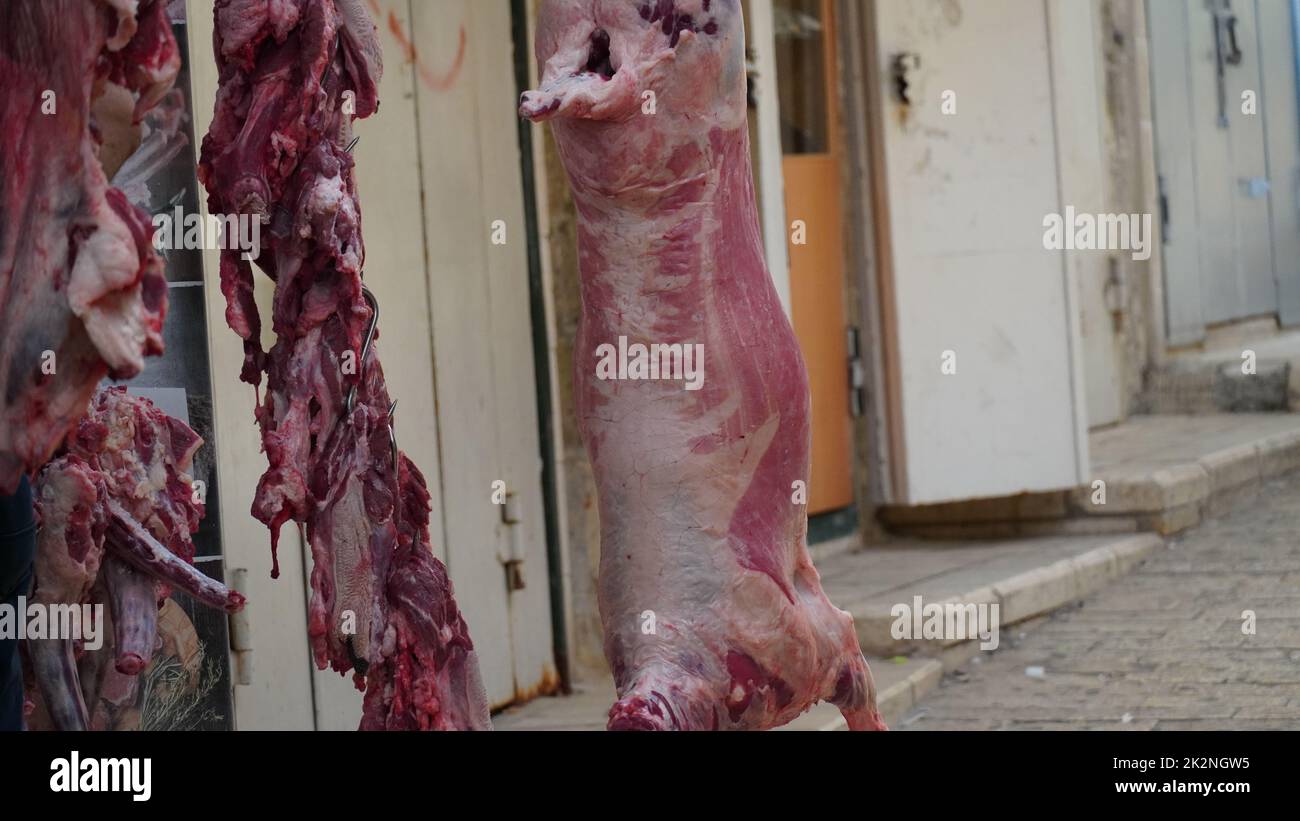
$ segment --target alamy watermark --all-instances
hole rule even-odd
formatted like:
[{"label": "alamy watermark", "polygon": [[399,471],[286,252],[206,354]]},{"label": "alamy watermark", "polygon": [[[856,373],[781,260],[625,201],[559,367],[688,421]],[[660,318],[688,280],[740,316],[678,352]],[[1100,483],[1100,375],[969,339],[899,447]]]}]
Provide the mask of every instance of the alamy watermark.
[{"label": "alamy watermark", "polygon": [[920,640],[965,641],[979,639],[981,650],[991,651],[999,647],[1000,607],[999,603],[972,603],[950,602],[924,604],[920,595],[913,597],[912,603],[897,603],[889,610],[892,617],[891,636],[896,640]]},{"label": "alamy watermark", "polygon": [[1090,250],[1131,251],[1133,261],[1145,261],[1151,258],[1153,235],[1151,214],[1099,214],[1077,213],[1073,206],[1067,206],[1064,215],[1053,213],[1047,214],[1043,221],[1044,228],[1043,245],[1046,250]]},{"label": "alamy watermark", "polygon": [[17,606],[7,603],[0,603],[0,640],[80,640],[84,649],[91,651],[99,650],[103,645],[104,605],[100,603],[92,604],[43,604],[35,602],[28,603],[26,597],[18,596]]},{"label": "alamy watermark", "polygon": [[68,757],[53,758],[50,765],[51,776],[49,784],[51,792],[106,792],[131,794],[133,802],[148,802],[151,797],[151,758],[82,758],[78,750],[72,750]]},{"label": "alamy watermark", "polygon": [[246,260],[252,261],[258,258],[261,252],[261,219],[258,215],[242,214],[209,214],[205,217],[198,213],[185,213],[179,204],[172,213],[161,212],[154,215],[152,220],[154,229],[153,242],[154,248],[159,252],[178,249],[191,250],[236,250],[241,252]]},{"label": "alamy watermark", "polygon": [[683,381],[686,391],[696,391],[702,387],[704,378],[704,344],[628,343],[627,336],[619,336],[617,345],[606,343],[599,345],[594,352],[597,358],[596,377],[602,380],[660,380]]}]

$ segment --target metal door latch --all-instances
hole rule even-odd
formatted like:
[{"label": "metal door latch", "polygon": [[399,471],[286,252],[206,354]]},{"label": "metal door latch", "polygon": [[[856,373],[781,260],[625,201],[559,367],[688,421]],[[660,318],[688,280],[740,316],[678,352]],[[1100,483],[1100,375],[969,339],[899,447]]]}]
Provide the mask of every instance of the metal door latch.
[{"label": "metal door latch", "polygon": [[525,583],[523,568],[525,553],[520,525],[521,521],[518,495],[513,492],[507,492],[504,504],[500,506],[503,523],[507,526],[507,541],[505,551],[497,555],[505,570],[507,590],[513,592],[524,589]]},{"label": "metal door latch", "polygon": [[1211,14],[1214,36],[1216,67],[1216,88],[1219,127],[1225,129],[1229,127],[1229,119],[1227,111],[1227,91],[1226,66],[1240,66],[1244,57],[1239,45],[1237,31],[1238,17],[1232,12],[1231,0],[1215,0],[1211,8]]},{"label": "metal door latch", "polygon": [[1271,191],[1271,185],[1269,179],[1262,177],[1253,177],[1251,178],[1240,178],[1239,182],[1245,195],[1251,199],[1263,199],[1267,197]]},{"label": "metal door latch", "polygon": [[862,357],[860,331],[856,326],[847,328],[848,371],[850,412],[853,418],[864,416],[866,407],[865,368]]},{"label": "metal door latch", "polygon": [[895,95],[899,103],[910,107],[913,103],[912,93],[917,83],[916,73],[921,69],[921,55],[911,52],[903,52],[898,54],[893,58],[892,69]]}]

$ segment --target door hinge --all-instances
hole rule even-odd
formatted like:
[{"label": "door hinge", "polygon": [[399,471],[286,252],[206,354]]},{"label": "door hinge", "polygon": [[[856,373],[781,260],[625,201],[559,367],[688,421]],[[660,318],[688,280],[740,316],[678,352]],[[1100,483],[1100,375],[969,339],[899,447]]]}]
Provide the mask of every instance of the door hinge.
[{"label": "door hinge", "polygon": [[507,529],[505,550],[497,556],[505,568],[507,590],[513,592],[524,589],[525,583],[523,568],[525,553],[522,538],[521,519],[518,494],[507,491],[504,504],[501,505],[501,518]]},{"label": "door hinge", "polygon": [[[229,643],[234,663],[233,677],[236,684],[246,686],[251,684],[253,663],[252,656],[251,626],[248,608],[246,607],[228,616]],[[248,569],[244,568],[233,568],[231,574],[229,588],[247,596]]]},{"label": "door hinge", "polygon": [[851,326],[847,328],[847,343],[848,359],[847,363],[850,413],[853,418],[858,418],[864,415],[866,407],[865,370],[861,352],[861,337],[860,330],[856,327]]}]

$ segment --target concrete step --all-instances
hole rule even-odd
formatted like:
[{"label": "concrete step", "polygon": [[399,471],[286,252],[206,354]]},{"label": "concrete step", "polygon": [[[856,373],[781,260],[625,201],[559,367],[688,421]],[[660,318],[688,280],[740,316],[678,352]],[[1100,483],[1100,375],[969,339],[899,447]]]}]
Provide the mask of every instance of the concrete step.
[{"label": "concrete step", "polygon": [[1142,412],[1153,414],[1202,414],[1256,412],[1284,412],[1295,409],[1292,402],[1292,382],[1296,369],[1290,361],[1256,361],[1254,373],[1243,373],[1243,360],[1221,362],[1197,360],[1178,360],[1152,371],[1139,401]]},{"label": "concrete step", "polygon": [[[1253,412],[1300,410],[1300,331],[1277,332],[1273,322],[1258,326],[1247,326],[1225,334],[1217,333],[1207,349],[1181,352],[1150,373],[1139,403],[1143,412],[1155,414],[1189,414]],[[1254,356],[1254,373],[1243,373],[1247,353]]]},{"label": "concrete step", "polygon": [[996,541],[940,542],[904,541],[830,559],[820,567],[824,587],[833,602],[852,613],[861,646],[868,655],[886,657],[917,655],[938,659],[945,669],[953,669],[980,651],[981,641],[968,639],[974,632],[935,638],[901,634],[893,629],[913,614],[919,596],[921,605],[957,605],[969,611],[968,605],[997,605],[997,624],[1002,628],[1050,611],[1088,595],[1124,573],[1163,545],[1163,539],[1153,534],[1052,537]]},{"label": "concrete step", "polygon": [[[615,701],[615,688],[611,678],[575,684],[573,694],[538,698],[521,706],[509,708],[493,717],[494,730],[502,731],[604,731],[609,709]],[[943,672],[942,663],[931,659],[876,659],[868,659],[876,683],[878,707],[887,724],[896,722],[940,683]],[[780,730],[821,731],[848,730],[838,710],[831,704],[822,702]]]},{"label": "concrete step", "polygon": [[884,507],[879,517],[888,530],[904,535],[932,539],[1003,538],[1077,534],[1113,534],[1152,531],[1167,536],[1197,525],[1203,518],[1219,516],[1248,501],[1268,480],[1300,468],[1300,414],[1236,414],[1136,416],[1120,425],[1090,434],[1091,480],[1087,485],[1072,490],[911,507]]}]

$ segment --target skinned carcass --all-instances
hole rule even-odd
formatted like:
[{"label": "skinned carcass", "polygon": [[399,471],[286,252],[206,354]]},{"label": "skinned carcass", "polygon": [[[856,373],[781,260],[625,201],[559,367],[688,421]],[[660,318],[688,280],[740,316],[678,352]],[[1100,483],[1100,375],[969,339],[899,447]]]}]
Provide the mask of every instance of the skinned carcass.
[{"label": "skinned carcass", "polygon": [[258,485],[252,513],[271,529],[273,555],[281,527],[292,520],[304,526],[313,559],[308,633],[317,666],[355,672],[356,686],[366,691],[361,729],[489,729],[490,721],[476,656],[444,566],[432,554],[428,530],[429,495],[421,472],[398,450],[392,430],[392,407],[377,354],[377,306],[361,283],[364,249],[350,147],[353,119],[375,113],[382,59],[376,30],[360,0],[216,0],[214,45],[220,73],[215,115],[203,145],[200,170],[212,213],[250,215],[267,224],[257,265],[276,282],[271,321],[278,341],[269,352],[260,347],[261,321],[253,296],[253,266],[237,250],[222,253],[221,278],[228,324],[243,338],[246,355],[241,377],[252,386],[267,385],[256,414],[269,466]]},{"label": "skinned carcass", "polygon": [[202,440],[185,424],[165,414],[146,399],[129,395],[124,387],[101,390],[61,452],[36,478],[35,497],[40,524],[31,603],[46,609],[102,605],[103,621],[95,626],[100,635],[111,634],[112,640],[91,651],[81,646],[80,638],[68,635],[29,637],[26,641],[34,727],[70,730],[105,727],[103,711],[134,696],[135,678],[150,665],[158,639],[157,616],[160,604],[177,587],[206,605],[231,613],[243,608],[244,597],[193,568],[194,547],[191,538],[205,512],[189,471]]},{"label": "skinned carcass", "polygon": [[[583,307],[576,345],[575,392],[581,430],[596,475],[602,535],[598,593],[608,658],[620,698],[609,713],[610,730],[761,729],[785,724],[821,699],[837,704],[851,729],[883,729],[870,672],[858,646],[852,619],[829,602],[806,548],[806,510],[792,490],[809,478],[810,396],[805,366],[765,265],[754,196],[748,143],[743,25],[739,0],[546,0],[540,8],[536,47],[543,85],[521,98],[521,115],[551,124],[576,202]],[[679,361],[597,371],[610,350],[704,351],[698,382],[687,384]],[[656,630],[642,632],[642,613],[654,612]]]},{"label": "skinned carcass", "polygon": [[141,372],[145,356],[160,354],[167,295],[162,263],[152,247],[150,218],[117,189],[110,188],[98,158],[100,132],[91,107],[111,83],[134,94],[134,117],[137,122],[167,94],[181,64],[163,0],[10,0],[0,5],[0,120],[6,137],[0,141],[0,493],[12,493],[21,477],[40,468],[82,416],[97,384],[107,375],[127,379]]}]

